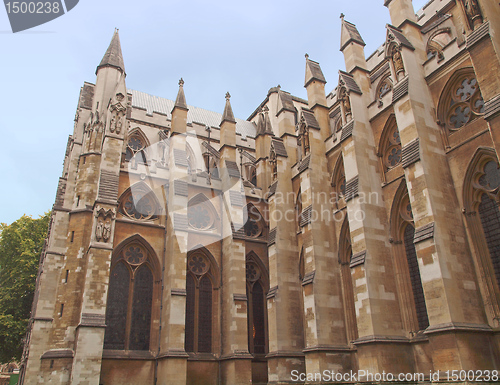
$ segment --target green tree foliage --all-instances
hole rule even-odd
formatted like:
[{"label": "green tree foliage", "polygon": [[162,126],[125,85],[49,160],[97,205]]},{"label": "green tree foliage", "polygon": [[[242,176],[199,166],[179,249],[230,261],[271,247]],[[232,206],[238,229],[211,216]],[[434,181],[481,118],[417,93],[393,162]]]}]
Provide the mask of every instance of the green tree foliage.
[{"label": "green tree foliage", "polygon": [[40,256],[47,231],[50,216],[49,212],[37,219],[33,219],[29,216],[25,215],[11,224],[0,224],[0,362],[8,362],[12,360],[20,360],[23,348],[22,341],[25,335],[27,325],[30,314],[33,298]]}]

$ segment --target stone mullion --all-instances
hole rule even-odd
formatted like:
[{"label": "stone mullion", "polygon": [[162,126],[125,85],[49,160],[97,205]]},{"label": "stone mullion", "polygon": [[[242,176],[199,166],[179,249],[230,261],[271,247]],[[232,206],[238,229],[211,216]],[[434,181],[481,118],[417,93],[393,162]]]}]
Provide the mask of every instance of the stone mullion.
[{"label": "stone mullion", "polygon": [[[278,173],[280,177],[276,189],[276,193],[269,198],[269,225],[271,230],[276,231],[274,241],[268,248],[269,261],[270,291],[267,302],[268,313],[269,335],[268,372],[269,383],[282,383],[291,381],[291,370],[297,370],[301,373],[305,370],[302,350],[304,345],[302,317],[299,316],[302,311],[300,298],[302,289],[298,273],[298,249],[296,232],[294,199],[290,194],[292,188],[290,159],[282,156],[277,156]],[[296,149],[292,147],[286,152],[291,152]],[[295,319],[294,323],[289,321]]]}]

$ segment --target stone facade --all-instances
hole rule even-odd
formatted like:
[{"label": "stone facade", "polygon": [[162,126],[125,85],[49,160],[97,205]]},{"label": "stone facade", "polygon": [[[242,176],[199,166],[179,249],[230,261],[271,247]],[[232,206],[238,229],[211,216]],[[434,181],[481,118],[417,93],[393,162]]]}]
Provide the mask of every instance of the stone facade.
[{"label": "stone facade", "polygon": [[360,383],[376,380],[359,374],[422,374],[408,382],[449,381],[447,371],[476,371],[461,382],[497,382],[500,359],[500,212],[499,208],[500,80],[500,9],[493,0],[432,0],[415,15],[411,0],[384,0],[392,16],[385,43],[366,59],[363,40],[355,26],[342,17],[341,46],[347,69],[339,72],[338,85],[326,95],[326,82],[319,64],[306,56],[305,84],[308,101],[274,87],[247,121],[235,119],[227,93],[223,115],[188,106],[181,79],[175,102],[125,88],[125,69],[117,31],[99,67],[95,84],[83,83],[73,132],[70,136],[41,264],[27,343],[22,364],[22,384],[148,385],[159,384],[264,384],[317,383],[320,372],[359,373],[345,382]]}]

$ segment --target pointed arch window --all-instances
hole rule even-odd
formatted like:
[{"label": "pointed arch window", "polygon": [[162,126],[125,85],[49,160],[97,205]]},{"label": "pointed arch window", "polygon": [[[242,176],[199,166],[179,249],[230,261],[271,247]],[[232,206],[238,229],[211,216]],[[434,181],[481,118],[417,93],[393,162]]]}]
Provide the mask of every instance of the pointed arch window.
[{"label": "pointed arch window", "polygon": [[256,168],[254,164],[250,162],[247,162],[243,164],[244,173],[245,177],[245,181],[249,182],[250,183],[255,187],[257,186],[257,172]]},{"label": "pointed arch window", "polygon": [[475,73],[472,68],[466,68],[457,71],[450,79],[445,87],[439,105],[438,110],[439,119],[442,125],[451,133],[461,129],[470,122],[476,119],[484,114],[484,102]]},{"label": "pointed arch window", "polygon": [[470,230],[479,252],[479,263],[485,274],[480,274],[485,280],[487,294],[490,298],[485,301],[495,308],[491,309],[494,314],[500,314],[496,292],[494,288],[496,282],[497,289],[500,288],[500,214],[499,206],[500,194],[500,173],[499,164],[493,149],[486,149],[480,148],[470,165],[464,183],[464,200],[466,217],[471,223]]},{"label": "pointed arch window", "polygon": [[386,95],[392,91],[392,83],[389,76],[387,76],[380,82],[377,88],[376,93],[376,99],[378,102],[379,107],[383,107],[383,103],[382,101],[385,95]]},{"label": "pointed arch window", "polygon": [[104,349],[117,350],[150,350],[150,336],[153,296],[153,266],[148,251],[139,243],[135,242],[124,247],[111,270],[106,313],[106,329],[104,339]]},{"label": "pointed arch window", "polygon": [[450,43],[452,39],[451,34],[451,28],[445,28],[439,30],[432,34],[427,43],[427,54],[428,60],[436,56],[439,63],[440,62],[445,59],[444,54],[444,48]]},{"label": "pointed arch window", "polygon": [[346,329],[348,341],[355,341],[358,337],[358,332],[355,308],[354,293],[350,264],[352,257],[351,237],[350,234],[348,218],[346,216],[340,232],[339,247],[339,262],[341,266],[341,271],[342,293],[345,311]]},{"label": "pointed arch window", "polygon": [[249,353],[253,354],[266,354],[267,349],[266,324],[266,294],[267,288],[264,268],[260,266],[261,264],[256,260],[257,256],[247,256],[246,267],[246,282],[247,280],[246,290],[248,302],[247,312],[248,334]]},{"label": "pointed arch window", "polygon": [[411,205],[405,183],[403,183],[398,190],[393,204],[391,222],[393,224],[392,231],[394,238],[391,240],[395,247],[396,259],[396,269],[400,275],[409,277],[400,281],[402,297],[407,298],[412,298],[403,300],[402,303],[407,303],[412,301],[414,306],[412,312],[415,315],[406,318],[407,328],[412,333],[417,331],[426,329],[429,325],[429,321],[423,287],[419,268],[417,255],[414,240],[415,229]]},{"label": "pointed arch window", "polygon": [[331,184],[333,188],[334,198],[338,210],[345,206],[345,201],[344,203],[346,188],[346,180],[342,154],[340,155],[332,175]]},{"label": "pointed arch window", "polygon": [[208,353],[212,352],[212,324],[213,308],[214,268],[210,260],[204,252],[196,251],[189,255],[187,261],[186,296],[186,314],[185,351],[195,353]]},{"label": "pointed arch window", "polygon": [[199,194],[191,199],[188,204],[188,224],[192,229],[200,231],[207,231],[216,229],[218,216],[217,215],[215,209],[210,201],[203,194]]},{"label": "pointed arch window", "polygon": [[125,160],[128,162],[135,158],[137,163],[147,164],[147,159],[145,150],[147,146],[147,143],[144,137],[137,131],[131,134],[128,139],[126,151]]},{"label": "pointed arch window", "polygon": [[380,140],[379,151],[379,156],[381,157],[384,173],[394,168],[400,164],[402,159],[402,149],[400,136],[395,117],[391,116],[388,120],[385,127]]},{"label": "pointed arch window", "polygon": [[143,221],[148,220],[154,220],[158,218],[158,203],[152,191],[146,186],[142,184],[138,184],[131,187],[119,200],[119,213],[131,219]]},{"label": "pointed arch window", "polygon": [[263,222],[263,218],[261,214],[257,208],[250,203],[247,207],[247,220],[244,226],[245,236],[252,238],[257,238],[261,236],[263,232],[263,228],[264,226]]}]

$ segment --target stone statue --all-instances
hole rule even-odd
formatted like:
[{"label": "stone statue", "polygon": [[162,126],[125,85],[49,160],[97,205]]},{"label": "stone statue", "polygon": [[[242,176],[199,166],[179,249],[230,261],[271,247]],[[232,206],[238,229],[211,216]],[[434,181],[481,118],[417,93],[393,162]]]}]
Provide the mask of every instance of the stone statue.
[{"label": "stone statue", "polygon": [[103,221],[102,219],[98,219],[98,221],[96,225],[96,228],[95,233],[97,241],[100,241],[103,237]]},{"label": "stone statue", "polygon": [[102,237],[104,241],[104,242],[108,242],[109,238],[110,238],[111,230],[111,224],[108,220],[104,225],[103,229],[102,230]]},{"label": "stone statue", "polygon": [[477,0],[463,0],[463,2],[465,10],[471,29],[474,29],[483,22],[483,21],[480,9]]},{"label": "stone statue", "polygon": [[346,94],[344,94],[344,96],[342,100],[344,109],[344,113],[346,118],[346,121],[349,121],[352,115],[352,111],[350,101],[350,97]]},{"label": "stone statue", "polygon": [[404,65],[401,53],[398,47],[394,46],[393,48],[392,55],[393,62],[395,71],[398,76],[398,81],[399,79],[399,75],[401,72],[404,77],[405,71]]}]

